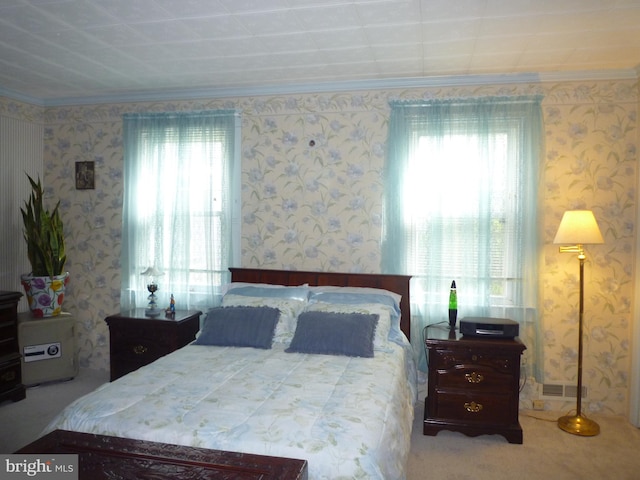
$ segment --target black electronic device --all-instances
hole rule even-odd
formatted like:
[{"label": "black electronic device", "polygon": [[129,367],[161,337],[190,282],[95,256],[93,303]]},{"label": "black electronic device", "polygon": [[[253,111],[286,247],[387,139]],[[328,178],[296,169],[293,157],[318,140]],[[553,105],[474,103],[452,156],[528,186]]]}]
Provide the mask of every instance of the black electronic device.
[{"label": "black electronic device", "polygon": [[516,338],[519,334],[519,324],[515,321],[504,318],[476,317],[465,317],[460,322],[460,331],[462,335],[467,336],[494,338]]}]

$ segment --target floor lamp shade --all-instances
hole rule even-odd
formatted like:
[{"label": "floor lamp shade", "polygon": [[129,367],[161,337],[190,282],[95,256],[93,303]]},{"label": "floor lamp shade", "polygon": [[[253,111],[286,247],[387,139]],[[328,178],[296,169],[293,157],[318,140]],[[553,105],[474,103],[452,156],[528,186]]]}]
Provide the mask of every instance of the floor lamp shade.
[{"label": "floor lamp shade", "polygon": [[592,211],[586,210],[574,210],[565,212],[554,240],[554,244],[564,244],[560,248],[560,252],[577,253],[579,261],[579,316],[578,349],[577,396],[576,414],[563,416],[558,419],[558,427],[569,433],[582,436],[590,436],[597,435],[601,429],[597,423],[583,415],[581,410],[582,396],[582,369],[583,347],[584,291],[584,265],[585,257],[583,244],[603,244],[604,240]]},{"label": "floor lamp shade", "polygon": [[589,210],[571,210],[564,213],[553,243],[556,244],[603,244],[604,241],[593,212]]}]

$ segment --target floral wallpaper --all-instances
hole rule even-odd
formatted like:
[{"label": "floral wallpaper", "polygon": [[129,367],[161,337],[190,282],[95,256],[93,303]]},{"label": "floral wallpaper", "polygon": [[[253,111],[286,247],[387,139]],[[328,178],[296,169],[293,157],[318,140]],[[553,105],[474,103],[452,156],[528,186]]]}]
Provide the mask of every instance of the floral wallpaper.
[{"label": "floral wallpaper", "polygon": [[[65,308],[78,316],[78,338],[82,367],[109,369],[108,330],[103,318],[119,310],[122,183],[122,144],[121,115],[126,112],[234,108],[242,111],[242,265],[248,267],[288,268],[379,273],[382,212],[382,177],[390,99],[522,94],[542,94],[546,134],[543,197],[545,249],[542,260],[544,383],[576,385],[578,262],[574,255],[560,254],[552,241],[565,209],[593,209],[607,243],[588,247],[586,270],[584,383],[589,390],[584,400],[585,410],[624,415],[628,412],[631,331],[634,279],[638,122],[638,83],[632,80],[432,88],[209,99],[170,102],[107,104],[45,108],[43,116],[45,127],[45,186],[61,198],[68,240],[70,283]],[[75,190],[74,171],[76,161],[96,161],[96,190]],[[521,404],[529,409],[532,399],[540,397],[541,387],[530,377],[521,393]],[[547,409],[569,410],[575,406],[575,399],[545,400]],[[0,98],[0,110],[13,101]]]}]

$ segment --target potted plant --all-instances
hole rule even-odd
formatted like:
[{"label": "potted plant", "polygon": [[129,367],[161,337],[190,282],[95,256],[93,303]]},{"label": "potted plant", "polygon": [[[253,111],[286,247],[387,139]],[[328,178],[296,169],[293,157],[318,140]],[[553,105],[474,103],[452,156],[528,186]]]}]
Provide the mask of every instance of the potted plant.
[{"label": "potted plant", "polygon": [[23,234],[27,244],[27,253],[32,270],[30,274],[21,276],[21,282],[25,290],[32,313],[35,317],[46,317],[55,316],[61,313],[66,286],[70,275],[64,269],[66,258],[63,225],[59,212],[59,200],[52,212],[45,209],[43,202],[44,193],[39,177],[36,183],[28,174],[27,176],[31,185],[31,194],[21,211],[23,219]]}]

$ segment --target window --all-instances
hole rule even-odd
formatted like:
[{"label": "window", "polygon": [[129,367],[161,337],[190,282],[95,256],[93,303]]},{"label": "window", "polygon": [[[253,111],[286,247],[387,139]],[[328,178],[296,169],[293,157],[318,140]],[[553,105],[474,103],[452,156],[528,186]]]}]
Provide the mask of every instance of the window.
[{"label": "window", "polygon": [[173,293],[180,308],[196,308],[205,309],[211,306],[220,286],[228,281],[228,267],[235,262],[233,245],[239,245],[239,233],[234,226],[239,216],[239,207],[237,181],[239,177],[236,145],[238,122],[234,112],[204,112],[195,114],[187,113],[126,115],[124,120],[125,130],[125,195],[123,207],[123,251],[122,308],[145,307],[146,297],[145,279],[139,274],[151,265],[164,273],[156,280],[159,285],[159,305],[168,304],[168,298]]},{"label": "window", "polygon": [[[517,242],[514,218],[516,214],[517,179],[512,177],[516,170],[508,168],[508,155],[510,132],[498,130],[486,136],[487,149],[483,149],[479,135],[457,133],[441,138],[425,135],[419,137],[417,148],[409,160],[410,173],[403,203],[408,207],[404,222],[416,221],[416,240],[421,246],[408,251],[408,263],[414,266],[414,274],[441,276],[442,285],[448,285],[454,278],[460,283],[473,278],[470,272],[477,272],[481,261],[487,261],[486,277],[489,287],[491,304],[512,305],[514,300],[509,297],[508,280],[518,274],[506,260],[505,250]],[[429,246],[437,242],[437,236],[445,231],[449,241],[443,242],[441,256],[428,256]],[[487,187],[489,217],[484,219],[479,201]],[[433,302],[440,291],[430,292]],[[486,229],[481,222],[489,222]]]},{"label": "window", "polygon": [[[161,237],[158,245],[173,245],[174,229],[189,229],[188,243],[184,247],[188,249],[189,264],[172,265],[172,250],[162,249],[156,253],[161,257],[160,264],[170,266],[174,271],[185,275],[192,291],[205,289],[210,277],[209,273],[214,273],[214,282],[222,283],[221,273],[227,269],[222,264],[223,255],[222,226],[223,215],[222,208],[223,184],[223,141],[215,140],[209,144],[199,134],[194,136],[180,145],[173,140],[160,144],[151,144],[153,154],[170,159],[180,158],[180,150],[189,159],[188,168],[179,168],[178,162],[167,161],[162,175],[175,185],[170,187],[165,181],[159,184],[142,181],[136,192],[138,204],[145,205],[145,216],[152,222],[158,222],[160,227],[158,233]],[[188,211],[179,208],[179,202],[183,201],[183,195],[190,207]],[[207,250],[212,246],[217,250],[209,260]],[[147,203],[147,198],[160,198],[159,204]],[[180,185],[188,185],[184,192]]]},{"label": "window", "polygon": [[457,285],[459,318],[470,316],[506,317],[520,322],[521,338],[533,332],[532,338],[526,338],[528,349],[534,352],[539,330],[538,324],[531,328],[537,316],[537,265],[540,251],[538,225],[538,168],[541,158],[543,140],[539,98],[488,98],[439,100],[418,103],[392,102],[385,181],[385,214],[383,234],[382,272],[412,274],[412,332],[418,332],[412,340],[423,369],[425,365],[420,335],[425,325],[447,320],[449,286],[454,279]]}]

